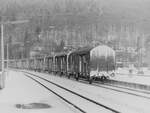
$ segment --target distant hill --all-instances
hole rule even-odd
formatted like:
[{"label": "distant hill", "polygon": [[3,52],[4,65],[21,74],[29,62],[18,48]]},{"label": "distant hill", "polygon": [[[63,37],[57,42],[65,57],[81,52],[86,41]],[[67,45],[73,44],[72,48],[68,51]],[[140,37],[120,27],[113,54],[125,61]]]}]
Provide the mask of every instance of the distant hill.
[{"label": "distant hill", "polygon": [[[18,42],[24,43],[25,36],[25,32],[28,32],[28,42],[34,43],[37,39],[39,35],[42,31],[46,31],[50,30],[50,26],[55,26],[55,29],[59,31],[66,30],[70,33],[69,37],[70,39],[64,38],[66,36],[57,36],[58,39],[62,38],[71,42],[82,42],[81,44],[86,42],[90,42],[93,40],[98,40],[100,41],[105,38],[122,38],[123,44],[125,41],[136,44],[137,38],[137,34],[142,35],[144,32],[145,36],[149,36],[150,26],[150,0],[0,0],[0,15],[3,16],[3,20],[6,21],[8,20],[12,21],[16,20],[27,19],[31,20],[31,22],[26,24],[20,25],[7,26],[5,29],[5,35],[12,35],[13,43]],[[6,42],[9,36],[5,36],[5,40]],[[125,31],[129,31],[130,35],[128,37],[128,32]],[[84,37],[84,39],[80,39],[80,37]],[[79,34],[78,36],[74,33]],[[71,39],[73,37],[75,39]]]},{"label": "distant hill", "polygon": [[[36,0],[1,0],[0,3],[0,11],[2,15],[10,16],[12,12],[13,13],[18,13],[14,15],[17,15],[19,19],[22,16],[24,16],[24,18],[27,16],[39,15],[43,15],[47,10],[47,13],[52,12],[52,9],[56,6],[53,4],[60,3],[62,6],[63,7],[66,2],[67,1],[72,2],[77,1],[84,5],[81,6],[87,5],[86,2],[89,1],[96,1],[97,5],[101,8],[103,13],[100,19],[100,21],[103,21],[112,24],[121,22],[122,24],[131,23],[139,27],[140,27],[143,32],[148,33],[150,29],[150,12],[149,14],[150,8],[150,2],[149,0],[60,0]],[[77,7],[78,9],[78,6],[74,6]]]}]

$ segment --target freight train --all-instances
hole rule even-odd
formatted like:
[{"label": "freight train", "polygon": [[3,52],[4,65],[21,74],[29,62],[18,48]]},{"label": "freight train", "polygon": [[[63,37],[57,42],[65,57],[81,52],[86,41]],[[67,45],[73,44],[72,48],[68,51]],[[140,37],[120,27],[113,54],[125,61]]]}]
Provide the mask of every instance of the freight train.
[{"label": "freight train", "polygon": [[115,68],[116,64],[115,59],[115,51],[111,48],[105,45],[101,45],[94,47],[88,46],[77,49],[69,52],[65,52],[57,53],[53,55],[44,57],[33,58],[29,59],[22,59],[10,60],[9,65],[11,68],[28,69],[30,70],[47,72],[60,75],[61,76],[67,76],[68,78],[73,77],[77,80],[82,79],[80,78],[88,80],[90,84],[94,81],[100,80],[103,81],[108,80],[110,76],[114,76],[115,74]]}]

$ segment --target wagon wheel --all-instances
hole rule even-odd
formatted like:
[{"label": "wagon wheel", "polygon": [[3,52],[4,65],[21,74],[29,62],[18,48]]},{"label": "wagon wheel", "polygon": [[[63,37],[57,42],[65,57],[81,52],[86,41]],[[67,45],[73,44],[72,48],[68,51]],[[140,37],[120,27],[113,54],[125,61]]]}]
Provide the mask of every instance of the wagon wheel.
[{"label": "wagon wheel", "polygon": [[93,78],[89,77],[88,82],[89,80],[89,84],[92,84],[93,80]]},{"label": "wagon wheel", "polygon": [[113,77],[115,76],[115,73],[111,73],[110,76]]},{"label": "wagon wheel", "polygon": [[70,79],[70,75],[68,75],[68,79]]},{"label": "wagon wheel", "polygon": [[79,75],[77,74],[75,76],[77,82],[79,79]]},{"label": "wagon wheel", "polygon": [[71,75],[69,74],[67,74],[67,75],[67,76],[69,80]]}]

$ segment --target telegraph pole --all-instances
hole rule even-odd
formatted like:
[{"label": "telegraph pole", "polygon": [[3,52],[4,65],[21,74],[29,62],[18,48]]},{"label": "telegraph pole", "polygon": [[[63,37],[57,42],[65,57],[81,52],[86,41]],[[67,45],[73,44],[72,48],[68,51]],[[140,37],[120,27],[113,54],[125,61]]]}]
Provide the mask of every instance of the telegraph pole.
[{"label": "telegraph pole", "polygon": [[3,24],[1,24],[1,55],[2,67],[2,74],[4,70],[4,61],[3,63],[4,59],[4,42],[3,44],[4,40],[3,35],[3,31],[4,27],[3,29]]},{"label": "telegraph pole", "polygon": [[141,49],[140,45],[141,37],[139,35],[137,38],[137,46],[138,58],[138,69],[140,69],[141,63]]},{"label": "telegraph pole", "polygon": [[[0,76],[0,89],[4,88],[5,75],[4,70],[4,25],[11,24],[16,24],[29,22],[29,20],[20,20],[18,21],[12,21],[2,22],[0,23],[1,25],[0,24],[1,30],[1,64],[2,70]],[[8,65],[8,60],[7,62],[7,67]],[[7,56],[8,58],[8,53]]]},{"label": "telegraph pole", "polygon": [[5,25],[1,24],[1,69],[2,67],[0,78],[0,88],[1,90],[4,86],[4,82],[3,84],[4,80],[3,82],[4,77],[3,79],[4,71],[4,39],[3,34],[4,26]]},{"label": "telegraph pole", "polygon": [[7,69],[8,71],[9,59],[9,44],[7,42]]}]

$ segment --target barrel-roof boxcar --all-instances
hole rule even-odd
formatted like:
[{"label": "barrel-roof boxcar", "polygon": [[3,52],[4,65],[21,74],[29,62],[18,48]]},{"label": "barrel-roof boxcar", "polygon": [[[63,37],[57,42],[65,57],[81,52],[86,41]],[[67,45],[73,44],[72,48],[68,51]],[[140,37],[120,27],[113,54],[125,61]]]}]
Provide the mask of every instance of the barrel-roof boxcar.
[{"label": "barrel-roof boxcar", "polygon": [[73,75],[77,80],[81,77],[82,78],[88,79],[90,83],[94,80],[99,80],[97,79],[103,80],[107,79],[109,75],[114,75],[115,67],[115,51],[111,48],[105,45],[99,45],[101,46],[93,47],[84,47],[70,53],[68,57],[68,68],[69,76]]}]

